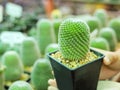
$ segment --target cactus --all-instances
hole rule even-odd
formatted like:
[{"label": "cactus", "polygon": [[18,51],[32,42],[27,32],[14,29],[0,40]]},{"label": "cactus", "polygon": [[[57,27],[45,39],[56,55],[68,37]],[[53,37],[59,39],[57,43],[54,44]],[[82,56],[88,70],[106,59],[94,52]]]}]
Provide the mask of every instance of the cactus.
[{"label": "cactus", "polygon": [[6,68],[5,73],[4,71],[6,81],[14,81],[20,79],[22,74],[23,74],[23,64],[20,57],[18,53],[14,51],[7,51],[7,53],[6,51],[2,57],[2,62],[3,64]]},{"label": "cactus", "polygon": [[24,81],[15,81],[9,88],[8,90],[33,90],[30,84]]},{"label": "cactus", "polygon": [[59,27],[62,21],[62,19],[54,19],[53,22],[53,26],[55,34],[56,40],[57,43],[58,41],[58,35]]},{"label": "cactus", "polygon": [[89,18],[85,19],[86,22],[90,28],[90,32],[92,32],[96,29],[98,29],[98,31],[101,27],[101,23],[99,19],[95,17],[87,17]]},{"label": "cactus", "polygon": [[39,47],[40,50],[42,55],[44,56],[45,52],[45,48],[51,43],[52,43],[56,42],[55,37],[55,35],[51,21],[47,19],[40,19],[37,23],[37,40]]},{"label": "cactus", "polygon": [[83,21],[79,19],[73,18],[67,18],[69,19],[65,19],[61,24],[59,29],[58,40],[58,44],[60,48],[60,51],[62,55],[65,59],[72,60],[79,60],[86,56],[87,52],[88,54],[90,43],[90,30],[87,24]]},{"label": "cactus", "polygon": [[32,37],[36,38],[36,29],[37,28],[33,27],[28,31],[27,35]]},{"label": "cactus", "polygon": [[120,18],[114,18],[113,20],[112,18],[108,24],[109,27],[113,28],[117,36],[117,39],[119,43],[120,41],[120,34],[119,36],[120,30]]},{"label": "cactus", "polygon": [[108,42],[105,38],[99,37],[96,38],[90,41],[90,46],[93,47],[105,50],[110,50],[110,47]]},{"label": "cactus", "polygon": [[105,27],[107,25],[108,19],[108,15],[105,9],[98,9],[94,12],[94,16],[98,18],[100,20],[102,27]]},{"label": "cactus", "polygon": [[48,86],[48,80],[51,78],[53,78],[52,71],[52,70],[48,61],[48,60],[43,59],[41,60],[36,61],[33,67],[33,69],[31,73],[31,82],[33,86],[35,89],[36,90],[47,90]]},{"label": "cactus", "polygon": [[45,52],[47,53],[45,54],[49,53],[59,50],[58,44],[56,43],[53,43],[49,44],[46,48]]},{"label": "cactus", "polygon": [[4,74],[4,70],[5,68],[2,64],[1,66],[1,61],[0,64],[0,90],[4,90],[4,80],[5,82]]},{"label": "cactus", "polygon": [[115,32],[112,28],[108,27],[101,29],[99,33],[99,36],[105,38],[108,42],[110,46],[110,50],[113,51],[116,49],[117,41],[116,33]]},{"label": "cactus", "polygon": [[20,52],[21,58],[23,63],[25,67],[31,67],[38,58],[40,58],[40,53],[38,45],[34,38],[30,37],[26,37],[23,41],[21,45]]},{"label": "cactus", "polygon": [[1,41],[0,42],[0,54],[4,54],[8,49],[10,46],[11,45],[5,42]]}]

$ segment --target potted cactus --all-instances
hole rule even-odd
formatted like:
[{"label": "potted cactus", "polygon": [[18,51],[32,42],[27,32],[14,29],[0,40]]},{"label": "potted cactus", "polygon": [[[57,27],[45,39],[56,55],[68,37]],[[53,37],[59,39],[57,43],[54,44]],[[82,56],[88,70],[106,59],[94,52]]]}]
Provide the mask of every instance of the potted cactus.
[{"label": "potted cactus", "polygon": [[58,88],[61,90],[96,90],[99,74],[102,62],[104,55],[98,52],[91,49],[90,48],[90,31],[88,25],[83,21],[79,19],[71,18],[67,18],[69,19],[65,19],[61,24],[59,28],[58,40],[59,50],[48,54],[54,73],[57,83]]}]

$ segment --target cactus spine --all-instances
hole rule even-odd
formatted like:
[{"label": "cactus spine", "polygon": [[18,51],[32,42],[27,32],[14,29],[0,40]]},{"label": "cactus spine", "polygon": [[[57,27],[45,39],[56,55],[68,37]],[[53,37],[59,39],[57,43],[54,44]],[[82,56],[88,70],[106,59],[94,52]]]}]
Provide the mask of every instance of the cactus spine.
[{"label": "cactus spine", "polygon": [[51,78],[53,78],[52,71],[52,70],[48,61],[48,60],[41,59],[43,60],[37,60],[34,65],[33,68],[31,75],[31,82],[33,86],[35,89],[36,90],[47,90],[48,86],[48,80]]},{"label": "cactus spine", "polygon": [[9,88],[8,90],[33,90],[29,83],[28,83],[24,81],[15,81]]},{"label": "cactus spine", "polygon": [[60,51],[63,57],[69,60],[79,60],[86,56],[86,54],[87,54],[89,50],[90,36],[90,32],[89,28],[87,24],[81,20],[73,18],[71,18],[64,20],[61,24],[59,29],[58,40],[59,48],[60,46]]},{"label": "cactus spine", "polygon": [[21,45],[21,51],[20,49],[21,58],[23,62],[24,66],[31,67],[38,58],[40,58],[40,53],[38,45],[34,38],[30,37],[26,37],[26,39],[24,39]]},{"label": "cactus spine", "polygon": [[3,64],[6,68],[5,73],[4,71],[6,81],[14,81],[20,79],[20,78],[23,73],[23,64],[20,58],[20,57],[17,52],[13,51],[9,51],[5,52],[2,58],[2,62]]},{"label": "cactus spine", "polygon": [[50,20],[46,19],[40,19],[37,23],[37,40],[39,47],[40,50],[42,55],[46,54],[45,53],[45,50],[47,46],[51,43],[52,43],[56,42],[55,38],[55,34],[53,29],[52,22]]}]

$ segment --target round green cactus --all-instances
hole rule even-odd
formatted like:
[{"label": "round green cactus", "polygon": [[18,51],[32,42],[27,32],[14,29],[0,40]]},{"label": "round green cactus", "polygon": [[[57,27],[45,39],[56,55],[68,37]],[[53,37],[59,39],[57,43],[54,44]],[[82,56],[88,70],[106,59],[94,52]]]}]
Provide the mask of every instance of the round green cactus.
[{"label": "round green cactus", "polygon": [[101,23],[99,19],[95,17],[91,17],[93,16],[90,17],[85,19],[85,20],[90,28],[90,32],[92,32],[96,29],[98,29],[98,31],[101,27]]},{"label": "round green cactus", "polygon": [[52,71],[50,64],[48,61],[49,60],[41,59],[43,60],[39,59],[41,60],[37,60],[34,65],[33,68],[33,69],[31,73],[31,82],[33,86],[35,89],[36,90],[47,90],[48,86],[48,80],[51,78],[53,78]]},{"label": "round green cactus", "polygon": [[120,18],[114,18],[113,20],[112,18],[108,24],[109,27],[113,28],[117,36],[117,40],[120,41]]},{"label": "round green cactus", "polygon": [[30,37],[26,37],[23,41],[21,45],[20,52],[21,58],[24,65],[25,66],[31,67],[38,58],[40,58],[40,53],[38,45],[34,38]]},{"label": "round green cactus", "polygon": [[8,90],[33,90],[30,84],[24,81],[15,81],[9,88]]},{"label": "round green cactus", "polygon": [[98,18],[100,21],[103,27],[105,27],[107,25],[108,19],[108,15],[105,9],[98,9],[94,12],[94,16]]},{"label": "round green cactus", "polygon": [[5,73],[4,71],[6,81],[14,81],[20,79],[24,71],[23,68],[23,64],[21,59],[18,53],[14,51],[8,51],[6,52],[5,52],[2,58],[2,62],[3,64],[6,68]]},{"label": "round green cactus", "polygon": [[108,42],[110,46],[110,50],[113,51],[116,49],[117,41],[116,33],[115,32],[112,28],[108,27],[101,29],[99,33],[99,36],[105,38]]},{"label": "round green cactus", "polygon": [[46,48],[45,52],[47,53],[45,54],[49,53],[59,50],[58,44],[56,43],[53,43],[49,44]]},{"label": "round green cactus", "polygon": [[44,56],[46,47],[51,43],[52,43],[56,42],[55,38],[55,34],[53,29],[52,22],[48,19],[40,19],[37,23],[37,39],[38,45],[42,55]]},{"label": "round green cactus", "polygon": [[62,19],[54,19],[53,22],[53,26],[55,34],[56,40],[57,43],[58,41],[58,37],[59,27],[62,21]]},{"label": "round green cactus", "polygon": [[83,21],[79,19],[75,18],[67,18],[69,19],[65,19],[61,24],[59,29],[58,40],[58,44],[60,48],[60,51],[62,55],[65,59],[72,60],[79,60],[86,56],[87,52],[88,54],[90,43],[90,30],[87,24]]},{"label": "round green cactus", "polygon": [[91,48],[92,47],[101,49],[106,50],[110,50],[110,47],[108,42],[105,38],[101,37],[97,37],[97,38],[91,40],[90,43]]}]

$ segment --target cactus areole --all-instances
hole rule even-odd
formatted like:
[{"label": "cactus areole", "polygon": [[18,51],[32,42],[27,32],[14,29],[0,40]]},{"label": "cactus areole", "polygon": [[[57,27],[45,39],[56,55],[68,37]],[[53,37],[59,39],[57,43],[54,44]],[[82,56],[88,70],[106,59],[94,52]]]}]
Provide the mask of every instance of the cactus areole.
[{"label": "cactus areole", "polygon": [[61,24],[59,28],[58,40],[58,44],[60,48],[60,51],[62,55],[65,59],[72,60],[80,60],[85,57],[89,50],[90,42],[90,30],[88,25],[83,21],[79,19],[73,18],[68,18],[70,19],[65,19]]}]

